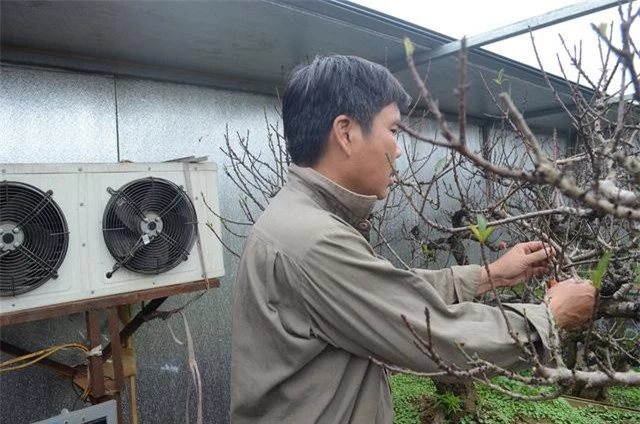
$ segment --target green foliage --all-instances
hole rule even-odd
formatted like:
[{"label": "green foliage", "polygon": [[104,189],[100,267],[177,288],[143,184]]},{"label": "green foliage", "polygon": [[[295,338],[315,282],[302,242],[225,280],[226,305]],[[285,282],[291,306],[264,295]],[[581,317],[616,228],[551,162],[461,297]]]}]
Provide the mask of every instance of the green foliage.
[{"label": "green foliage", "polygon": [[470,229],[477,239],[481,244],[485,244],[487,240],[494,230],[494,227],[487,227],[487,223],[486,219],[483,215],[477,214],[477,225],[470,225]]},{"label": "green foliage", "polygon": [[602,280],[607,269],[612,253],[611,251],[606,251],[600,259],[598,264],[596,268],[591,275],[591,280],[595,288],[599,291],[601,287]]},{"label": "green foliage", "polygon": [[[467,424],[510,424],[514,423],[577,424],[602,424],[617,423],[628,424],[640,422],[640,413],[600,407],[574,408],[561,398],[547,401],[532,402],[514,399],[501,394],[481,384],[476,384],[478,395],[478,416],[466,416],[460,422]],[[417,405],[417,400],[425,396],[436,398],[436,403],[440,402],[440,406],[445,407],[444,404],[453,405],[452,399],[444,399],[444,396],[436,396],[435,386],[430,380],[406,375],[393,375],[391,379],[394,407],[394,424],[420,424],[420,412]],[[636,407],[640,406],[640,388],[626,388],[614,387],[610,389],[610,401],[622,406]],[[511,381],[497,376],[491,381],[510,390],[524,394],[540,393],[539,389]]]},{"label": "green foliage", "polygon": [[[640,329],[632,328],[630,327],[625,329],[624,334],[624,338],[620,342],[621,347],[627,351],[633,354],[635,353],[640,354]],[[640,402],[637,404],[640,405]]]},{"label": "green foliage", "polygon": [[613,404],[620,406],[630,407],[635,408],[640,408],[640,387],[631,387],[627,388],[615,387],[611,387],[608,391],[608,401]]},{"label": "green foliage", "polygon": [[496,85],[500,86],[505,82],[508,80],[504,77],[504,68],[501,68],[498,72],[497,77],[493,80],[496,84]]},{"label": "green foliage", "polygon": [[390,377],[390,383],[393,396],[394,424],[419,424],[419,411],[415,404],[415,402],[426,394],[435,394],[435,387],[432,381],[428,379],[423,379],[408,375],[398,374]]},{"label": "green foliage", "polygon": [[439,393],[435,395],[436,399],[435,404],[448,416],[458,413],[462,411],[462,399],[458,396],[450,392],[446,392],[443,394]]}]

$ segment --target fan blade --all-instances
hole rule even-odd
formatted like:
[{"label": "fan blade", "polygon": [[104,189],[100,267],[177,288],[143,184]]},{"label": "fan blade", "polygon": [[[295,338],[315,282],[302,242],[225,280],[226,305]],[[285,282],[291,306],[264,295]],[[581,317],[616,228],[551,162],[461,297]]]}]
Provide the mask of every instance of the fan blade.
[{"label": "fan blade", "polygon": [[149,180],[149,186],[144,195],[139,203],[142,209],[146,212],[160,213],[158,202],[159,199],[157,195],[156,185],[157,183],[153,180]]},{"label": "fan blade", "polygon": [[163,271],[169,258],[169,250],[164,240],[159,237],[154,237],[148,244],[143,246],[140,250],[136,252],[134,256],[126,266],[129,270],[148,273],[159,273]]},{"label": "fan blade", "polygon": [[107,233],[108,240],[107,245],[112,254],[116,260],[120,261],[127,257],[131,251],[136,245],[140,238],[140,236],[129,231],[125,230],[120,230],[118,231],[114,231]]},{"label": "fan blade", "polygon": [[169,264],[170,247],[166,240],[160,237],[156,237],[151,244],[154,248],[153,250],[153,254],[150,259],[153,269],[160,272]]},{"label": "fan blade", "polygon": [[119,221],[130,231],[139,236],[142,232],[140,224],[142,222],[142,218],[139,215],[139,213],[134,206],[130,205],[129,200],[124,200],[121,202],[115,202],[113,205],[112,210],[116,216]]},{"label": "fan blade", "polygon": [[197,223],[197,217],[193,205],[190,199],[184,199],[181,205],[177,208],[177,212],[182,218],[181,223]]},{"label": "fan blade", "polygon": [[[108,225],[112,226],[111,221],[119,221],[123,224],[112,231],[105,227],[105,242],[114,246],[109,248],[112,254],[119,260],[121,265],[134,272],[151,273],[159,273],[164,272],[178,265],[188,253],[195,241],[195,229],[196,217],[195,210],[192,202],[182,188],[167,180],[149,177],[144,179],[135,180],[122,187],[115,195],[120,197],[110,200]],[[125,250],[121,247],[126,243],[118,242],[121,237],[129,237],[129,244],[141,243],[146,240],[147,244],[138,244],[139,249]],[[144,217],[157,220],[157,225],[142,226]]]},{"label": "fan blade", "polygon": [[23,231],[24,236],[24,240],[23,244],[27,246],[31,249],[35,249],[38,250],[42,247],[47,246],[51,243],[51,229],[42,226],[32,221],[20,229]]},{"label": "fan blade", "polygon": [[19,193],[15,193],[14,195],[7,197],[7,193],[0,191],[0,222],[4,220],[9,220],[20,221],[25,212],[24,209],[25,200]]}]

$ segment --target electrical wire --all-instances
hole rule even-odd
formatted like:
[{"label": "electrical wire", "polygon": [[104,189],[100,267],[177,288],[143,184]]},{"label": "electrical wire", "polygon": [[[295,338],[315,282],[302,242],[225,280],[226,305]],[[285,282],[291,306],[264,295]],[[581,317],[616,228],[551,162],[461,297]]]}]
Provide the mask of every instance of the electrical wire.
[{"label": "electrical wire", "polygon": [[[80,386],[75,383],[75,382],[71,381],[72,390],[82,403],[88,403],[88,399],[91,392],[91,388],[92,387],[88,386],[80,393],[76,388]],[[74,402],[74,410],[77,409],[77,400],[75,404]]]},{"label": "electrical wire", "polygon": [[[51,347],[17,357],[0,363],[0,373],[8,372],[23,369],[36,363],[60,351],[68,349],[76,349],[82,351],[87,357],[91,352],[88,348],[81,344],[75,343],[70,343]],[[81,401],[86,402],[91,392],[91,387],[88,385],[80,396]]]},{"label": "electrical wire", "polygon": [[[77,349],[81,351],[86,355],[91,351],[81,344],[73,343],[55,346],[35,352],[34,352],[0,363],[0,373],[1,373],[23,369],[36,363],[62,350],[69,349]],[[30,361],[25,363],[20,362]]]}]

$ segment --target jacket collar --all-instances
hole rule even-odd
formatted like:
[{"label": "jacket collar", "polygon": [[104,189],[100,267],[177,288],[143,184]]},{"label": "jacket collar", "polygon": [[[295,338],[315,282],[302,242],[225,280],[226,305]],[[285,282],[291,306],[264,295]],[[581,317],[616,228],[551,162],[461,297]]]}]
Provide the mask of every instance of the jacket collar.
[{"label": "jacket collar", "polygon": [[289,167],[289,181],[297,188],[302,188],[327,211],[335,214],[347,222],[362,234],[368,239],[371,226],[369,219],[377,200],[376,196],[366,196],[355,193],[339,185],[313,169],[309,167],[301,167],[294,164]]}]

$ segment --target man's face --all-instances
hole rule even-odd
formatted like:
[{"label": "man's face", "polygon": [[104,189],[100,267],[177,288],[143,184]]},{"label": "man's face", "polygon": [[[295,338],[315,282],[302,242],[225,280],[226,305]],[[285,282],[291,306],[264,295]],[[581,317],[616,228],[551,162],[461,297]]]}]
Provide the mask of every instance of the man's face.
[{"label": "man's face", "polygon": [[358,194],[367,195],[374,195],[379,199],[383,199],[388,193],[389,187],[395,183],[395,160],[402,154],[397,142],[396,135],[399,129],[400,115],[397,104],[393,103],[383,108],[374,118],[369,132],[365,132],[359,125],[352,140],[353,150],[350,189]]}]

